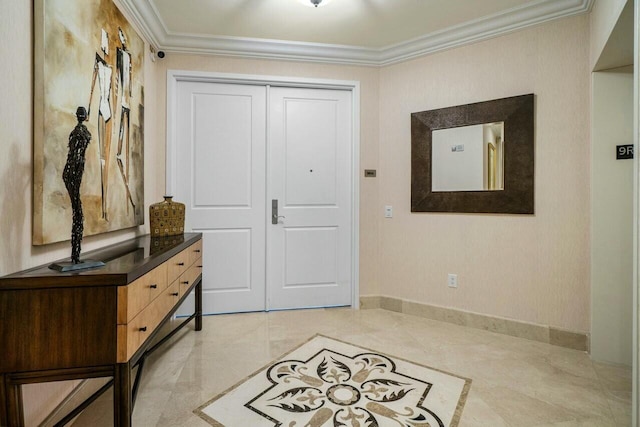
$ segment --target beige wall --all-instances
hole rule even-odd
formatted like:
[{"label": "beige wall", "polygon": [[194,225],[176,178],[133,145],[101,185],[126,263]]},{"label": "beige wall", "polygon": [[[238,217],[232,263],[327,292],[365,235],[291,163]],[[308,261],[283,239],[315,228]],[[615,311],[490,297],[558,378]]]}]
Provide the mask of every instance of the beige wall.
[{"label": "beige wall", "polygon": [[[2,96],[0,103],[0,145],[3,151],[0,160],[0,228],[4,242],[0,247],[0,276],[69,256],[70,246],[69,242],[38,247],[31,246],[32,186],[32,42],[31,36],[32,10],[30,1],[3,1],[0,16],[0,57],[4,58],[0,63],[0,92]],[[164,170],[164,165],[155,161],[158,149],[164,150],[163,146],[155,144],[162,129],[154,127],[155,118],[148,113],[149,107],[156,104],[156,93],[153,89],[145,91],[147,111],[145,115],[146,128],[145,165],[145,206],[160,200],[165,186],[156,186],[155,177],[159,168]],[[26,425],[36,425],[51,411],[78,382],[61,382],[41,385],[26,386],[24,390]],[[131,237],[146,230],[146,226],[83,239],[83,252]],[[145,72],[147,87],[154,87],[155,73],[153,65],[147,60]]]},{"label": "beige wall", "polygon": [[[380,117],[379,266],[379,284],[382,294],[424,303],[524,321],[580,332],[589,331],[589,144],[590,135],[589,17],[584,15],[550,23],[487,41],[383,68],[380,77]],[[522,94],[536,94],[535,137],[535,215],[446,214],[410,212],[410,113]],[[452,289],[446,286],[448,272],[458,274],[459,288]],[[394,219],[383,219],[382,205],[394,205]]]},{"label": "beige wall", "polygon": [[633,222],[633,160],[615,160],[616,145],[633,144],[633,66],[606,72],[593,73],[592,151],[591,228],[591,355],[594,360],[632,365],[632,309],[633,291],[632,284],[633,266],[632,262],[633,246],[632,236]]},{"label": "beige wall", "polygon": [[[319,64],[288,61],[257,60],[199,55],[167,54],[164,59],[155,61],[164,75],[158,81],[157,126],[164,130],[166,126],[166,70],[191,70],[207,72],[230,73],[272,76],[301,77],[322,79],[353,80],[360,82],[360,236],[360,292],[365,295],[379,294],[377,277],[378,273],[378,195],[378,178],[363,178],[363,169],[377,169],[379,161],[378,157],[379,91],[379,72],[378,68]],[[164,134],[159,136],[158,143],[166,144]],[[164,182],[164,174],[156,176],[159,181]],[[156,160],[164,162],[164,157]]]}]

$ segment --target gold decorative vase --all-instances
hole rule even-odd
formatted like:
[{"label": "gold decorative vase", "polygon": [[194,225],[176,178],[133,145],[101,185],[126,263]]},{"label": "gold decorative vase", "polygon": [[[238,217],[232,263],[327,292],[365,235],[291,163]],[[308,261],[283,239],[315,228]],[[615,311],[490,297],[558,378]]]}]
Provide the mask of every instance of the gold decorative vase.
[{"label": "gold decorative vase", "polygon": [[181,203],[172,201],[172,196],[164,196],[164,201],[151,205],[149,209],[151,237],[163,237],[184,234],[185,209],[185,205]]}]

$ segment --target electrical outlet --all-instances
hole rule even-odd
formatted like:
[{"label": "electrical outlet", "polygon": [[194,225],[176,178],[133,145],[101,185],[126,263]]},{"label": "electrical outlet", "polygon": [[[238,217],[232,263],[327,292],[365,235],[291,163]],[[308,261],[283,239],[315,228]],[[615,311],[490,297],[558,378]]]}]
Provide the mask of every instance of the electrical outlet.
[{"label": "electrical outlet", "polygon": [[387,205],[386,207],[385,205],[384,217],[387,218],[392,218],[393,216],[393,210],[392,206]]},{"label": "electrical outlet", "polygon": [[448,281],[447,283],[448,287],[455,288],[459,287],[458,286],[458,283],[457,274],[448,274]]}]

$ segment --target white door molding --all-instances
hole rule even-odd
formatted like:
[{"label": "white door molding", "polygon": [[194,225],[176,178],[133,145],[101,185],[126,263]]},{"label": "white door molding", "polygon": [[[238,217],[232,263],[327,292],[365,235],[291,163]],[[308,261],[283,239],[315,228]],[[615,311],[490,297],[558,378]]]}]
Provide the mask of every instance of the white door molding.
[{"label": "white door molding", "polygon": [[352,278],[351,306],[359,309],[359,175],[360,167],[359,163],[360,155],[360,85],[358,81],[255,75],[178,70],[168,70],[167,74],[166,165],[166,181],[165,186],[166,194],[173,194],[176,184],[177,160],[176,156],[177,144],[177,86],[179,82],[203,82],[281,87],[331,89],[351,92],[352,145],[351,150],[352,168],[351,191],[353,196],[351,202],[351,248]]}]

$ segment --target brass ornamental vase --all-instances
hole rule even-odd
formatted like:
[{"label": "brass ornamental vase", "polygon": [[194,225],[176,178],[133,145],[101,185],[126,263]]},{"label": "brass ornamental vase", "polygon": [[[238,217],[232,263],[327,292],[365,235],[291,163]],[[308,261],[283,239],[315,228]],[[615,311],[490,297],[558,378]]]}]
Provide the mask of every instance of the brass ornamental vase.
[{"label": "brass ornamental vase", "polygon": [[151,237],[162,237],[184,234],[185,210],[185,204],[172,201],[172,196],[164,196],[164,201],[153,204],[149,207],[150,227]]}]

